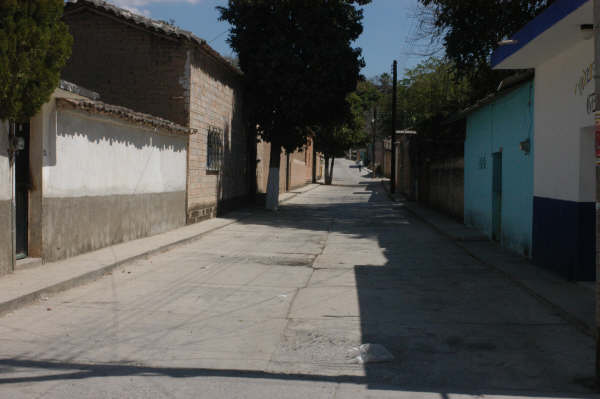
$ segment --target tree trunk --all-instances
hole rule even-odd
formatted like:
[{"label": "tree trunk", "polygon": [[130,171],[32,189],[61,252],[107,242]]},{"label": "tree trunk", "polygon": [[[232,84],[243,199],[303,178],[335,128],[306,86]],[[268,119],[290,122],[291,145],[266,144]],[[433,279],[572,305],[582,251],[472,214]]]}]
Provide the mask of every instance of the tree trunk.
[{"label": "tree trunk", "polygon": [[326,185],[330,184],[329,179],[329,161],[330,159],[328,155],[325,155],[325,166],[324,171],[325,175],[324,178],[324,182]]},{"label": "tree trunk", "polygon": [[[258,165],[257,154],[257,136],[254,132],[254,134],[248,134],[247,139],[247,143],[249,150],[250,155],[248,161],[248,172],[249,198],[255,199],[258,191],[257,186],[257,169]],[[249,129],[246,131],[250,131]]]},{"label": "tree trunk", "polygon": [[331,185],[332,183],[333,177],[333,173],[334,167],[335,157],[332,157],[331,162],[331,168],[329,174],[329,183],[327,184]]},{"label": "tree trunk", "polygon": [[[9,171],[10,175],[11,197],[11,212],[10,219],[11,241],[11,267],[12,271],[15,271],[16,265],[16,211],[15,196],[16,194],[15,189],[16,185],[15,164],[16,152],[10,150],[9,157]],[[16,133],[16,125],[15,121],[11,119],[9,122],[9,141],[15,137]]]},{"label": "tree trunk", "polygon": [[279,189],[279,173],[280,163],[281,145],[277,142],[273,141],[271,143],[269,167],[269,172],[265,208],[268,210],[275,211],[278,209]]}]

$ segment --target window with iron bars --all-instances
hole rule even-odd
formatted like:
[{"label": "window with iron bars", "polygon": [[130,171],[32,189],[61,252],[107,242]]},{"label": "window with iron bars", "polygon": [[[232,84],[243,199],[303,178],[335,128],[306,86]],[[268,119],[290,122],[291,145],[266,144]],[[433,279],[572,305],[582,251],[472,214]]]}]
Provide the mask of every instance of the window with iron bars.
[{"label": "window with iron bars", "polygon": [[223,129],[213,126],[208,127],[207,144],[207,171],[219,171],[221,167],[223,154],[222,148],[223,134]]}]

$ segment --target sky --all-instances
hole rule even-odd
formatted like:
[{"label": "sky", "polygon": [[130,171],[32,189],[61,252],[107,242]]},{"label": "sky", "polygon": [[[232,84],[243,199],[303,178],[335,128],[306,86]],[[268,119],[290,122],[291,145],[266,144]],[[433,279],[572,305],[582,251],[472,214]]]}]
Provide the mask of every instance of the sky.
[{"label": "sky", "polygon": [[[405,68],[414,67],[423,57],[416,54],[418,50],[414,45],[414,38],[418,21],[414,18],[418,0],[374,0],[371,4],[364,7],[363,33],[355,45],[362,48],[366,66],[361,73],[369,78],[391,70],[391,65],[394,59],[398,61],[400,77]],[[193,32],[197,36],[207,41],[210,46],[226,57],[234,54],[226,42],[229,24],[218,20],[219,14],[215,7],[226,4],[226,0],[109,0],[117,5],[143,15],[156,19],[168,21],[173,19],[176,25],[183,29]]]}]

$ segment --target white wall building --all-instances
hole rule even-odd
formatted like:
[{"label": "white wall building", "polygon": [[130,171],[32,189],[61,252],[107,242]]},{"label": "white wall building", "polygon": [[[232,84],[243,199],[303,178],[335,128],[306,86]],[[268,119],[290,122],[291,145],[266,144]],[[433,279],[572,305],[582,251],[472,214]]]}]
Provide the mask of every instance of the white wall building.
[{"label": "white wall building", "polygon": [[0,274],[14,269],[10,261],[15,253],[17,258],[28,257],[40,258],[44,261],[57,260],[118,243],[154,234],[185,225],[186,213],[186,185],[187,141],[191,130],[166,120],[97,101],[97,95],[62,81],[60,86],[29,124],[18,125],[17,135],[23,137],[26,143],[25,150],[18,152],[14,166],[10,171],[5,142],[8,138],[7,123],[2,124],[0,135],[0,240],[11,236],[1,221],[10,220],[11,172],[15,178],[16,248],[0,249]]},{"label": "white wall building", "polygon": [[497,69],[535,69],[534,127],[533,148],[535,147],[532,254],[535,263],[555,271],[572,280],[595,280],[595,198],[596,194],[595,169],[596,158],[595,149],[593,95],[594,45],[591,28],[593,21],[593,2],[589,0],[558,0],[513,37],[514,43],[499,48],[492,56],[492,66]]}]

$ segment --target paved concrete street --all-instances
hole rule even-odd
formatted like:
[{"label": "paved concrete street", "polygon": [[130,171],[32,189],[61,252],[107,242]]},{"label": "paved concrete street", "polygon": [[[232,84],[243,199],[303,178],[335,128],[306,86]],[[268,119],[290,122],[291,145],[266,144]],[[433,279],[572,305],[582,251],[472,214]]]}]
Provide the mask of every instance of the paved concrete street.
[{"label": "paved concrete street", "polygon": [[[499,273],[478,262],[461,248],[387,199],[380,182],[360,175],[352,162],[337,159],[333,186],[322,186],[291,199],[276,213],[260,212],[208,234],[198,241],[123,267],[93,283],[55,295],[0,318],[0,398],[465,398],[475,397],[514,398],[594,398],[585,386],[594,373],[594,342]],[[362,343],[383,344],[395,357],[393,362],[358,364],[348,359],[348,350]]]}]

